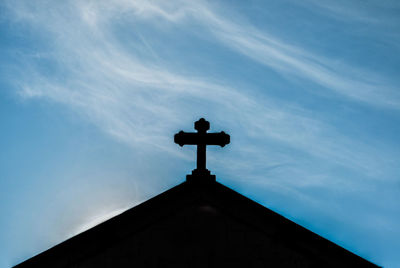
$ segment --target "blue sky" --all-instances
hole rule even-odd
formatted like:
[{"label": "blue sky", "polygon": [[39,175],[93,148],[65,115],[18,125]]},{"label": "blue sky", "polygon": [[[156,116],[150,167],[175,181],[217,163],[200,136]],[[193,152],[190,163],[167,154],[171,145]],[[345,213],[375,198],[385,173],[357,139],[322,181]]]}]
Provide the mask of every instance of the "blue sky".
[{"label": "blue sky", "polygon": [[220,182],[369,260],[386,267],[400,267],[400,139],[400,45],[400,3],[396,1],[319,1],[315,0],[251,1],[90,1],[85,0],[49,1],[3,1],[0,5],[0,149],[0,268],[14,265],[183,181],[185,175],[195,167],[195,148],[181,148],[173,143],[173,135],[180,130],[191,131],[195,120],[203,116],[211,122],[211,130],[228,132],[231,136],[231,144],[224,148],[209,148],[208,166]]}]

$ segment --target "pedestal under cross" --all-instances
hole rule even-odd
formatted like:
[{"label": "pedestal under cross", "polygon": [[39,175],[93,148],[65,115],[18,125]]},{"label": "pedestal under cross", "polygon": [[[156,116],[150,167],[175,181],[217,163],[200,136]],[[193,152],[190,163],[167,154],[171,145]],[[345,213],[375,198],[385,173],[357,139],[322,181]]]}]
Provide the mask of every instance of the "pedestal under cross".
[{"label": "pedestal under cross", "polygon": [[181,131],[174,136],[174,142],[181,146],[188,145],[197,145],[197,168],[192,171],[192,175],[187,175],[187,180],[194,180],[201,177],[204,180],[210,179],[215,180],[215,176],[210,174],[210,171],[206,169],[206,145],[218,145],[223,147],[230,142],[230,136],[222,131],[218,133],[207,133],[207,129],[209,131],[210,123],[203,118],[202,118],[194,123],[194,128],[198,131],[189,133]]}]

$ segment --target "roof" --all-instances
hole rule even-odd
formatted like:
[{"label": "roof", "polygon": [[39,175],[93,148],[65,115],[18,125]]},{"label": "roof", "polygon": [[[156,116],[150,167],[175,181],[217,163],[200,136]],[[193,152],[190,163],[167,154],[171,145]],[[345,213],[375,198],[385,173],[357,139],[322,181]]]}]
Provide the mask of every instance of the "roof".
[{"label": "roof", "polygon": [[[340,267],[375,267],[377,266],[261,205],[217,182],[201,183],[186,181],[130,209],[27,260],[15,267],[70,267],[81,262],[97,266],[111,260],[115,254],[127,262],[131,255],[135,254],[137,260],[144,258],[141,263],[147,267],[156,267],[156,265],[145,264],[147,254],[160,256],[158,261],[167,260],[176,255],[186,263],[190,261],[186,255],[203,257],[214,263],[225,263],[219,256],[236,264],[243,262],[248,254],[252,262],[258,261],[262,264],[269,263],[281,266]],[[132,252],[124,253],[128,247]]]}]

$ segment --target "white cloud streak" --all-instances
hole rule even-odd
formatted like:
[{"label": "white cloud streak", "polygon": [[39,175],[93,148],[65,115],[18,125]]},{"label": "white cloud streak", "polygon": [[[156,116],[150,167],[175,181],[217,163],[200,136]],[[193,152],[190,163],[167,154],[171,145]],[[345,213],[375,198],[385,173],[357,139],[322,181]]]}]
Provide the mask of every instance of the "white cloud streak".
[{"label": "white cloud streak", "polygon": [[[309,112],[298,107],[264,99],[255,99],[249,96],[240,88],[207,79],[200,74],[183,76],[164,64],[141,57],[139,50],[127,48],[111,31],[111,23],[122,16],[132,16],[151,24],[158,18],[174,23],[184,23],[184,20],[195,18],[209,28],[218,40],[257,61],[280,72],[302,76],[322,85],[335,89],[345,95],[370,102],[394,106],[398,103],[396,98],[387,98],[379,94],[370,83],[356,81],[335,70],[329,70],[325,61],[300,49],[284,44],[278,40],[249,26],[240,26],[219,16],[205,5],[177,3],[123,1],[105,2],[69,1],[60,6],[42,1],[38,6],[22,5],[12,6],[17,18],[50,34],[52,49],[41,57],[50,59],[63,75],[55,77],[44,75],[37,70],[37,62],[24,59],[30,69],[19,83],[22,97],[43,97],[69,106],[86,116],[101,129],[119,140],[134,146],[150,144],[174,154],[178,154],[170,146],[170,137],[164,133],[184,121],[190,121],[193,115],[205,113],[204,106],[218,114],[230,114],[222,119],[231,126],[239,125],[249,136],[273,140],[320,158],[328,159],[334,163],[358,169],[364,173],[376,172],[382,163],[372,156],[376,153],[372,148],[344,137],[333,128],[313,118]],[[133,24],[132,34],[136,33]]]},{"label": "white cloud streak", "polygon": [[167,4],[157,1],[147,2],[143,6],[143,2],[128,2],[122,1],[124,8],[145,19],[161,18],[167,22],[181,24],[184,19],[198,20],[203,25],[219,40],[227,46],[246,56],[287,77],[293,76],[311,81],[321,86],[326,90],[332,90],[348,98],[376,106],[393,109],[400,109],[400,95],[391,81],[383,76],[356,66],[349,65],[344,59],[330,59],[312,53],[303,48],[293,46],[283,42],[276,36],[258,30],[242,20],[237,14],[231,15],[241,22],[235,22],[218,15],[209,5],[202,1],[193,2],[189,4],[185,2],[171,3]]},{"label": "white cloud streak", "polygon": [[387,10],[398,11],[400,8],[399,2],[390,0],[382,2],[380,1],[341,1],[343,0],[335,1],[327,1],[308,0],[297,3],[307,8],[313,9],[323,13],[325,15],[329,15],[337,20],[346,21],[357,21],[370,26],[373,25],[382,25],[389,26],[394,23],[398,23],[398,17],[395,12],[388,14]]},{"label": "white cloud streak", "polygon": [[243,23],[239,24],[226,20],[220,17],[208,10],[204,10],[200,19],[209,24],[217,38],[232,48],[254,60],[284,75],[297,77],[309,80],[329,90],[333,90],[347,97],[373,105],[387,108],[396,109],[400,109],[400,95],[395,87],[386,79],[377,74],[358,67],[347,64],[342,60],[326,58],[312,53],[302,48],[292,46],[284,43],[277,38]]}]

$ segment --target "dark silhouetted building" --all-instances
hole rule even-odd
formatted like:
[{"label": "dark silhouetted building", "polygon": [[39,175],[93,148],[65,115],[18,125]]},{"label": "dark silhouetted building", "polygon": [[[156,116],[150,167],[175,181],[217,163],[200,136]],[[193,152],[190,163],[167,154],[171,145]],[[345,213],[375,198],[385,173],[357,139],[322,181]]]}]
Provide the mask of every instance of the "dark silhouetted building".
[{"label": "dark silhouetted building", "polygon": [[[17,267],[166,267],[290,267],[377,267],[377,266],[310,231],[223,185],[215,181],[215,177],[205,169],[205,148],[204,150],[204,162],[181,184],[119,215],[57,245],[50,249],[16,266]],[[213,139],[202,138],[201,142],[211,141],[215,144],[222,146],[229,143],[229,135],[221,132],[221,136],[209,136]],[[176,143],[186,144],[187,133],[181,132],[175,139]],[[191,144],[196,142],[189,137]]]}]

